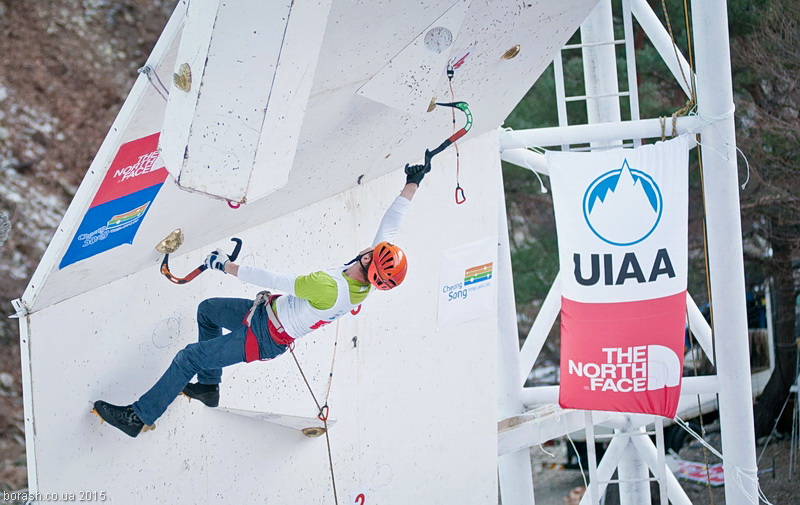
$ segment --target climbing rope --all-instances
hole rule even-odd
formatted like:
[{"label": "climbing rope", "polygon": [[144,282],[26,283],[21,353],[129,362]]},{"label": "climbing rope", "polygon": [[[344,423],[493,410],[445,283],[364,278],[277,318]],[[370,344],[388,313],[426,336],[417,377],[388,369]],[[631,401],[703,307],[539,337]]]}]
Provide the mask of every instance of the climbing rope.
[{"label": "climbing rope", "polygon": [[[680,70],[683,81],[687,88],[691,90],[690,97],[690,102],[695,102],[694,78],[691,80],[694,81],[690,84],[680,63],[677,46],[672,28],[672,26],[666,5],[666,0],[661,0],[662,8],[670,37],[671,38],[673,50]],[[686,14],[687,32],[687,38],[691,40],[689,23],[688,18],[688,10]],[[694,75],[693,62],[693,58],[691,54],[691,44],[689,45],[690,57],[690,69]],[[686,2],[684,1],[684,9],[686,9]]]},{"label": "climbing rope", "polygon": [[335,504],[338,505],[338,496],[336,486],[335,474],[331,449],[328,425],[329,411],[328,401],[332,386],[332,382],[339,334],[339,322],[337,319],[336,326],[336,335],[330,369],[327,389],[323,405],[320,404],[295,354],[293,344],[289,346],[289,350],[292,356],[318,410],[317,418],[323,422],[325,436],[329,463],[334,500]]},{"label": "climbing rope", "polygon": [[[465,203],[466,199],[463,188],[460,185],[460,154],[457,142],[454,142],[454,146],[456,155],[456,177],[455,200],[456,204],[461,204]],[[449,88],[452,102],[456,102],[453,84],[453,79],[455,71],[455,67],[452,63],[448,63],[447,72]],[[457,130],[455,112],[455,108],[451,108],[453,130],[455,134]]]},{"label": "climbing rope", "polygon": [[[677,117],[685,116],[696,107],[695,77],[692,44],[691,29],[689,19],[689,12],[686,0],[683,1],[684,7],[689,59],[689,63],[691,74],[691,84],[688,79],[681,64],[676,41],[674,35],[670,18],[666,5],[666,0],[661,0],[662,8],[672,45],[677,64],[686,88],[690,90],[690,96],[682,108],[676,111],[672,115],[672,137],[677,136]],[[665,131],[665,118],[659,118],[661,123],[662,137],[663,142],[666,136]]]},{"label": "climbing rope", "polygon": [[[711,338],[712,352],[715,364],[717,363],[716,358],[716,353],[715,334],[713,320],[713,309],[712,294],[710,286],[710,277],[708,247],[707,219],[704,211],[702,223],[704,259],[707,294],[709,302],[709,313],[711,324]],[[698,147],[698,159],[702,201],[704,210],[706,207],[706,203],[705,184],[701,148],[699,143],[700,135],[697,135]],[[708,461],[708,456],[705,445],[703,445],[703,460],[707,476],[706,487],[710,502],[713,505],[715,502],[710,483],[710,473]],[[699,394],[697,398],[700,423],[701,429],[701,433],[705,435],[705,429],[700,399]],[[696,364],[695,365],[695,375],[697,375]]]},{"label": "climbing rope", "polygon": [[[676,133],[676,127],[677,117],[685,115],[696,106],[695,72],[693,54],[691,42],[691,30],[688,7],[686,1],[683,2],[684,10],[685,26],[687,37],[690,70],[692,78],[690,83],[687,79],[678,56],[678,51],[668,11],[666,5],[666,0],[662,0],[662,7],[672,43],[673,50],[685,84],[690,91],[690,97],[684,106],[672,115],[673,137]],[[707,218],[704,212],[702,223],[704,256],[707,292],[711,323],[711,338],[712,352],[716,365],[716,354],[715,335],[713,321],[713,307],[710,283],[710,276],[708,250]],[[703,460],[706,473],[706,488],[710,503],[715,505],[715,499],[711,489],[711,482],[707,444],[703,443]],[[702,152],[699,133],[696,136],[702,198],[704,207],[706,202]],[[698,394],[697,398],[700,428],[703,436],[706,432],[701,400]],[[693,370],[696,377],[698,375],[697,366],[698,351],[692,341]]]}]

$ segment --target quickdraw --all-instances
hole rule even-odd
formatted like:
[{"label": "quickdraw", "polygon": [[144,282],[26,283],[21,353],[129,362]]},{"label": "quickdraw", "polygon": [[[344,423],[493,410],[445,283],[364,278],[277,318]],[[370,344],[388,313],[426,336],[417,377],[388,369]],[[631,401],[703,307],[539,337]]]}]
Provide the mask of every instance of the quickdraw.
[{"label": "quickdraw", "polygon": [[[162,261],[160,269],[161,272],[167,279],[175,284],[183,285],[189,282],[195,278],[208,268],[205,264],[200,265],[184,277],[175,277],[170,271],[168,262],[169,260],[169,253],[165,253],[164,259]],[[236,243],[234,250],[228,257],[230,261],[236,261],[242,246],[242,240],[238,238],[232,238],[231,240]]]},{"label": "quickdraw", "polygon": [[328,419],[329,409],[329,405],[328,407],[327,402],[325,405],[321,407],[318,416],[317,416],[320,421],[326,422]]}]

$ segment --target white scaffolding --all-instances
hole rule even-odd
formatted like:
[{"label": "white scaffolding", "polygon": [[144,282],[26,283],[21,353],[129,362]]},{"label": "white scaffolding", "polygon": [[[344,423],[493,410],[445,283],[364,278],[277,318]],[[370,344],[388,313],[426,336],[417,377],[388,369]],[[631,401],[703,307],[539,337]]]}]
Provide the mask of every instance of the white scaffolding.
[{"label": "white scaffolding", "polygon": [[[697,409],[697,404],[718,398],[726,478],[725,494],[727,503],[758,503],[758,494],[752,409],[753,389],[751,383],[746,315],[731,76],[725,0],[694,0],[692,6],[696,75],[692,76],[690,66],[672,41],[669,34],[645,0],[624,0],[621,5],[625,39],[613,39],[611,0],[602,0],[581,27],[581,43],[563,49],[582,49],[586,95],[566,97],[560,52],[554,60],[559,127],[510,131],[501,136],[502,160],[542,173],[548,172],[543,157],[528,148],[554,146],[569,149],[571,144],[589,144],[593,147],[627,144],[639,145],[641,139],[663,136],[663,122],[657,118],[640,119],[635,74],[632,22],[634,18],[657,50],[688,97],[692,78],[696,83],[697,114],[679,118],[674,122],[676,134],[695,133],[701,136],[711,294],[714,304],[714,348],[710,328],[689,296],[686,301],[690,327],[712,363],[716,357],[716,376],[684,378],[679,413]],[[550,410],[541,408],[556,401],[559,387],[522,387],[559,312],[560,294],[556,278],[520,351],[500,343],[501,369],[511,370],[517,381],[500,396],[507,411],[513,413],[499,424],[499,454],[521,459],[525,449],[585,427],[587,433],[590,483],[582,504],[598,504],[608,483],[619,483],[622,505],[651,503],[649,480],[659,481],[660,503],[690,504],[689,499],[665,464],[663,426],[661,419],[650,416]],[[513,485],[500,486],[502,503],[534,503],[527,482],[515,480]],[[614,428],[615,433],[600,464],[594,453],[594,425]],[[586,101],[589,125],[568,125],[566,104],[571,101]],[[629,90],[618,91],[616,45],[625,46]],[[628,97],[631,114],[630,120],[620,120],[620,100]],[[655,446],[645,434],[648,425],[657,442]],[[500,477],[503,484],[503,472],[513,473],[501,464]],[[501,332],[501,337],[516,339],[516,335]],[[619,479],[611,481],[613,471],[618,470]]]}]

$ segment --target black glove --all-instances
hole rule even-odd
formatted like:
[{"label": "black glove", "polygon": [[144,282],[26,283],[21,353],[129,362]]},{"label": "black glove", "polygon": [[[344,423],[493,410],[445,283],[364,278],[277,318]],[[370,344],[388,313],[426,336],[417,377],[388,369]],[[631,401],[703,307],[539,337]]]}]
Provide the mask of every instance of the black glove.
[{"label": "black glove", "polygon": [[405,172],[407,175],[406,184],[413,183],[419,186],[421,181],[423,180],[425,174],[431,170],[431,164],[421,165],[410,165],[406,164],[405,168]]}]

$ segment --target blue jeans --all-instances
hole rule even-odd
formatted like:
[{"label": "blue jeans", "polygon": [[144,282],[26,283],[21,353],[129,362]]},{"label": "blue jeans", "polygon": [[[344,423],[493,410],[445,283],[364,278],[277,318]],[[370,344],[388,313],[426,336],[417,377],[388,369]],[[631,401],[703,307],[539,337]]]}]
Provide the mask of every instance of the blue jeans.
[{"label": "blue jeans", "polygon": [[[247,327],[242,322],[253,304],[253,300],[233,298],[212,298],[203,301],[198,305],[197,318],[199,333],[199,341],[188,345],[176,354],[170,366],[152,388],[139,398],[132,406],[139,418],[147,425],[152,425],[166,410],[171,403],[196,374],[200,384],[220,384],[222,377],[222,368],[245,361],[245,339]],[[272,358],[286,351],[286,346],[275,344],[265,331],[259,331],[266,327],[263,306],[254,317],[251,324],[258,341],[261,359]],[[222,336],[222,328],[229,330],[228,334]]]}]

